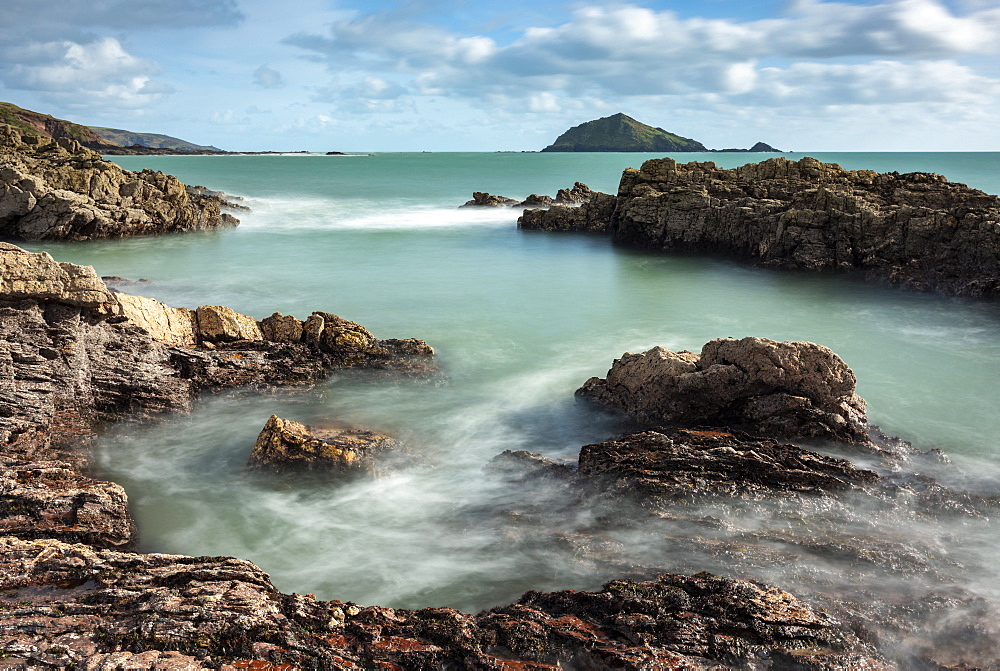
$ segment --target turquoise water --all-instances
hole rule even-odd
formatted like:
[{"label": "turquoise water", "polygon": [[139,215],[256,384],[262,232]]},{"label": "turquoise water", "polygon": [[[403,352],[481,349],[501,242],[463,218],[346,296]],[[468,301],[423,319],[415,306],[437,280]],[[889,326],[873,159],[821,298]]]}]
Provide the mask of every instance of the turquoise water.
[{"label": "turquoise water", "polygon": [[[648,154],[380,154],[370,156],[116,157],[124,167],[163,169],[186,181],[244,196],[253,210],[235,230],[123,241],[25,245],[64,260],[96,266],[99,274],[151,279],[141,293],[180,307],[222,303],[261,319],[276,310],[303,318],[314,310],[330,311],[368,326],[378,337],[421,337],[436,348],[447,384],[393,383],[343,375],[307,391],[266,394],[239,393],[206,398],[191,415],[144,427],[123,426],[99,446],[100,473],[125,485],[139,522],[144,550],[204,555],[231,554],[258,562],[282,590],[395,606],[453,605],[473,610],[511,600],[526,589],[592,588],[613,577],[553,546],[542,551],[514,547],[499,526],[483,522],[483,511],[499,508],[513,493],[483,472],[483,465],[507,448],[573,459],[581,445],[610,437],[623,428],[612,418],[597,416],[574,403],[573,391],[592,375],[604,375],[615,356],[657,345],[695,350],[711,338],[750,335],[820,342],[838,352],[856,372],[871,421],[923,448],[940,448],[957,462],[956,479],[973,472],[985,488],[997,484],[1000,425],[1000,312],[995,304],[885,289],[845,277],[758,270],[715,259],[679,258],[614,248],[605,238],[516,231],[517,210],[458,210],[474,189],[520,197],[586,182],[593,188],[613,192],[623,167],[638,167]],[[241,473],[255,436],[271,413],[310,423],[340,420],[395,432],[421,464],[377,481],[338,485],[264,480]],[[1000,154],[814,154],[849,168],[933,171],[994,193],[1000,192]],[[754,155],[678,155],[679,160],[706,159],[728,167],[761,158]]]}]

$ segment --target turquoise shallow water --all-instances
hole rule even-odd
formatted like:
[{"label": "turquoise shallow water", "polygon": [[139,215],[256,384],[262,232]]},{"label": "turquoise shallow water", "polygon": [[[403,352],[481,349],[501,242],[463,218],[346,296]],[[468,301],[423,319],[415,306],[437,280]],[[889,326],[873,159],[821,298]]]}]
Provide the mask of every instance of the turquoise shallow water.
[{"label": "turquoise shallow water", "polygon": [[[1000,313],[996,304],[884,289],[844,277],[758,270],[715,259],[671,257],[616,248],[602,238],[516,231],[514,210],[458,210],[474,189],[521,197],[585,182],[595,189],[615,191],[622,168],[639,166],[646,155],[628,154],[382,154],[370,156],[116,157],[128,169],[151,167],[247,198],[254,211],[236,230],[124,241],[25,245],[63,260],[95,266],[100,274],[151,279],[141,292],[174,305],[224,304],[261,319],[276,310],[303,318],[315,309],[334,312],[365,325],[380,337],[420,337],[436,347],[449,381],[441,385],[375,382],[359,377],[338,377],[308,392],[255,395],[244,393],[207,398],[193,414],[145,427],[121,427],[99,449],[101,474],[126,485],[141,528],[143,549],[203,555],[232,554],[259,562],[282,590],[398,606],[454,605],[474,609],[510,600],[526,589],[595,587],[610,578],[551,549],[541,553],[516,552],[471,512],[497,505],[511,494],[483,475],[483,465],[504,449],[523,449],[571,459],[582,444],[612,437],[621,427],[574,404],[573,390],[591,375],[603,375],[617,355],[658,345],[695,349],[714,337],[753,335],[820,342],[840,354],[854,369],[872,421],[924,448],[941,448],[985,488],[999,483]],[[257,433],[271,413],[307,422],[342,420],[394,431],[425,464],[371,483],[293,487],[246,477],[240,472]],[[936,172],[994,193],[1000,192],[1000,154],[815,154],[849,168]],[[759,155],[678,155],[734,167]]]}]

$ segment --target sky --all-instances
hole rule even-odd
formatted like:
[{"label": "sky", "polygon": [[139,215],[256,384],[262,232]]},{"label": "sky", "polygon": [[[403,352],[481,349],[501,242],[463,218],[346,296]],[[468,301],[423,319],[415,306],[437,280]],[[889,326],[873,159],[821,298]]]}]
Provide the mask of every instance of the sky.
[{"label": "sky", "polygon": [[542,149],[569,127],[620,112],[714,148],[748,147],[758,141],[794,151],[999,151],[1000,141],[1000,0],[881,0],[861,2],[814,0],[705,0],[620,3],[507,0],[502,2],[345,0],[1,0],[0,5],[0,100],[78,123],[160,133],[236,151],[514,151]]}]

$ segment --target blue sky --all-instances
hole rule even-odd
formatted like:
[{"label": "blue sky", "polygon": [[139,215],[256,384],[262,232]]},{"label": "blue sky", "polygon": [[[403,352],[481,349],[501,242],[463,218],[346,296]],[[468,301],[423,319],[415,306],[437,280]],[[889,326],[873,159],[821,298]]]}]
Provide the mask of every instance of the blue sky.
[{"label": "blue sky", "polygon": [[619,3],[509,0],[490,4],[459,0],[403,2],[216,0],[4,0],[0,5],[0,99],[84,124],[163,133],[232,150],[455,151],[536,150],[570,126],[619,112],[715,147],[747,147],[759,140],[798,151],[1000,150],[1000,0],[760,1],[717,0]]}]

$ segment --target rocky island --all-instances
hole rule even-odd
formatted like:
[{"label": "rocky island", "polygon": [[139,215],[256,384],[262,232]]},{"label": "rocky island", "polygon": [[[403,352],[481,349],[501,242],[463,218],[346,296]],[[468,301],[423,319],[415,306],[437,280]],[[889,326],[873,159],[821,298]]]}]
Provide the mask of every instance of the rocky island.
[{"label": "rocky island", "polygon": [[993,297],[1000,295],[1000,198],[929,173],[879,173],[868,170],[850,170],[808,157],[793,161],[780,157],[731,169],[718,168],[714,162],[679,163],[669,158],[647,160],[639,170],[624,170],[616,197],[602,194],[580,208],[555,207],[525,211],[517,225],[523,229],[606,233],[620,244],[670,252],[697,253],[734,258],[768,267],[805,270],[858,271],[873,279],[913,289],[966,296]]},{"label": "rocky island", "polygon": [[540,151],[545,152],[643,152],[647,153],[666,152],[778,152],[778,150],[762,142],[757,143],[749,149],[731,149],[709,150],[699,141],[677,135],[658,127],[650,126],[622,113],[611,116],[589,121],[569,129],[563,133],[550,145]]}]

